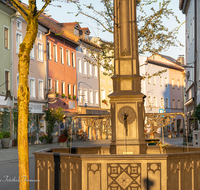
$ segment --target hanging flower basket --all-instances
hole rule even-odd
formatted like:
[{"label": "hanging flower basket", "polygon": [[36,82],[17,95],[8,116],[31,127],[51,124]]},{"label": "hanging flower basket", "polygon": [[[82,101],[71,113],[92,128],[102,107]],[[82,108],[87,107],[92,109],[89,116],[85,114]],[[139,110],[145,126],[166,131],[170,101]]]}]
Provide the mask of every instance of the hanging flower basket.
[{"label": "hanging flower basket", "polygon": [[108,104],[106,100],[104,99],[103,101],[102,99],[102,103],[106,104],[108,107]]}]

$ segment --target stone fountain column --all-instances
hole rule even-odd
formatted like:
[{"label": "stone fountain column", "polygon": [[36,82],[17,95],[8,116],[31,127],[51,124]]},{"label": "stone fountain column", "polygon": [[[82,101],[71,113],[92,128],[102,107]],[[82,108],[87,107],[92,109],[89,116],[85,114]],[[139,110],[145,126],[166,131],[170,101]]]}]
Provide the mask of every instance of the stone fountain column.
[{"label": "stone fountain column", "polygon": [[110,146],[110,154],[146,154],[146,144],[144,136],[144,104],[143,102],[144,94],[141,93],[141,77],[139,73],[138,45],[138,33],[136,19],[136,0],[114,0],[114,13],[115,17],[114,26],[114,52],[115,56],[114,61],[114,76],[112,77],[113,81],[113,93],[109,95],[111,106],[112,139]]}]

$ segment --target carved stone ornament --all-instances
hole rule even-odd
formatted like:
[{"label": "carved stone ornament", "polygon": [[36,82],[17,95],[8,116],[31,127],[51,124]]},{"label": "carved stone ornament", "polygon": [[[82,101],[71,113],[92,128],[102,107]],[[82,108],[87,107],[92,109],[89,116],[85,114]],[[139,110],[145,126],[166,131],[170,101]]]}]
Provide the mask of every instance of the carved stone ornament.
[{"label": "carved stone ornament", "polygon": [[124,114],[128,114],[127,121],[127,123],[128,125],[134,122],[136,117],[136,114],[133,108],[129,106],[125,106],[121,108],[118,112],[118,118],[121,123],[124,124]]}]

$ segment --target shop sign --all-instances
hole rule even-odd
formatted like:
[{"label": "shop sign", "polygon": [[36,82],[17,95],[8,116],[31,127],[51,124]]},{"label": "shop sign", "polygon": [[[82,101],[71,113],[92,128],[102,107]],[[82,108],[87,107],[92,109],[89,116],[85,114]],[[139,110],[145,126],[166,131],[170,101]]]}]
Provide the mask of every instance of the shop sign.
[{"label": "shop sign", "polygon": [[5,97],[4,96],[0,96],[0,105],[2,105],[6,106],[7,104],[7,99],[5,102]]},{"label": "shop sign", "polygon": [[75,109],[75,102],[73,101],[69,101],[69,109]]},{"label": "shop sign", "polygon": [[29,103],[29,108],[31,113],[44,113],[43,111],[43,107],[46,105],[43,104]]},{"label": "shop sign", "polygon": [[48,103],[50,103],[51,104],[56,102],[57,100],[56,99],[56,95],[54,91],[49,91],[48,94]]}]

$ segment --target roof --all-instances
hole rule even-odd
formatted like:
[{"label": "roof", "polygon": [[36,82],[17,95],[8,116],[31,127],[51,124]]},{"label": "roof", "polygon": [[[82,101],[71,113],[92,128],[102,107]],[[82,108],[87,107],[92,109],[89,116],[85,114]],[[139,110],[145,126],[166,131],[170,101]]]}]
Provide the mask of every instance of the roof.
[{"label": "roof", "polygon": [[61,26],[59,22],[49,17],[44,14],[41,14],[41,15],[38,20],[39,22],[40,23],[49,28],[51,32],[56,34],[65,39],[77,45],[79,45],[78,40],[80,39],[77,36],[67,30],[66,29],[66,28]]},{"label": "roof", "polygon": [[171,64],[159,61],[154,60],[149,58],[147,58],[147,62],[150,63],[164,67],[178,70],[183,71],[185,70],[183,67],[176,64],[175,63]]}]

